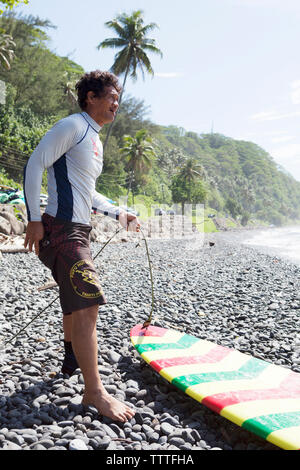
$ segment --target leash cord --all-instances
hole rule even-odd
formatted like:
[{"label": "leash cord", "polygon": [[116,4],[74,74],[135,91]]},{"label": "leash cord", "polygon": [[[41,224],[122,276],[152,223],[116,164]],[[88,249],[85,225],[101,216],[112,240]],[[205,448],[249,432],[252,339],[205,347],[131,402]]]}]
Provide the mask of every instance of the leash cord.
[{"label": "leash cord", "polygon": [[154,285],[152,271],[152,264],[149,251],[148,244],[145,236],[142,230],[140,229],[141,232],[143,236],[143,239],[145,243],[149,266],[150,277],[151,285],[151,293],[152,297],[151,310],[150,314],[147,320],[144,322],[143,327],[144,328],[148,327],[151,324],[154,307]]},{"label": "leash cord", "polygon": [[[148,318],[144,324],[143,323],[143,328],[149,326],[152,320],[152,316],[154,307],[154,291],[152,271],[151,262],[148,246],[146,238],[141,229],[140,230],[143,236],[145,242],[147,255],[149,264],[150,274],[152,293],[152,305],[150,314]],[[4,346],[10,343],[18,336],[32,323],[48,309],[59,297],[59,295],[55,298],[40,312],[13,336],[8,340],[4,342]],[[103,250],[118,233],[122,230],[124,230],[124,227],[122,227],[117,230],[109,240],[105,242],[105,243],[99,251],[94,257],[93,260],[95,260]]]}]

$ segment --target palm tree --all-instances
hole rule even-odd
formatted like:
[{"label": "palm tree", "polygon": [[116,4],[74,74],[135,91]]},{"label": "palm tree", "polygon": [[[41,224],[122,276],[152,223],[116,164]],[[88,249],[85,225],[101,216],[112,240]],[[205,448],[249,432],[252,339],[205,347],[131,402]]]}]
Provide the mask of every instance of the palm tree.
[{"label": "palm tree", "polygon": [[131,189],[132,183],[135,175],[141,176],[144,173],[151,168],[153,159],[155,156],[155,151],[152,145],[152,139],[148,134],[148,130],[142,129],[137,131],[134,137],[128,135],[124,137],[124,146],[121,150],[121,152],[125,157],[127,161],[127,168],[130,172],[130,177],[128,191],[127,196]]},{"label": "palm tree", "polygon": [[194,181],[200,177],[201,178],[205,177],[206,173],[204,169],[195,159],[191,158],[189,158],[184,165],[185,166],[182,166],[180,170],[180,174],[186,178],[189,183]]},{"label": "palm tree", "polygon": [[[144,79],[145,75],[144,68],[152,77],[154,73],[147,53],[148,51],[162,56],[160,49],[156,47],[154,39],[147,38],[147,34],[154,29],[158,27],[154,22],[147,25],[144,24],[143,14],[143,10],[138,10],[129,15],[125,13],[119,15],[114,19],[105,23],[106,26],[116,32],[119,37],[105,39],[97,47],[98,49],[113,48],[121,49],[115,56],[113,64],[110,71],[118,76],[124,74],[123,86],[119,102],[121,102],[127,79],[129,74],[133,80],[137,80],[137,72],[139,68],[142,73]],[[110,135],[113,124],[112,122],[107,133],[103,148],[105,148]]]},{"label": "palm tree", "polygon": [[206,173],[204,169],[195,159],[191,158],[189,158],[186,162],[181,168],[179,173],[181,177],[183,177],[187,183],[188,192],[189,200],[191,199],[191,190],[192,184],[197,182],[201,177],[202,180],[202,178],[206,179]]},{"label": "palm tree", "polygon": [[12,38],[13,37],[8,34],[4,33],[0,34],[0,64],[6,68],[9,71],[11,67],[10,62],[13,60],[14,56],[14,52],[13,48],[17,46],[16,45]]}]

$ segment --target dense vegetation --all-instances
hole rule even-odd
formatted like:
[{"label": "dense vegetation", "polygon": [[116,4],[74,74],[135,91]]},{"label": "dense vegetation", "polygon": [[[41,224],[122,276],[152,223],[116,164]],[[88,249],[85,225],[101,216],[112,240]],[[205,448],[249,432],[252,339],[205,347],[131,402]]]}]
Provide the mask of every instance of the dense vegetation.
[{"label": "dense vegetation", "polygon": [[[112,128],[104,156],[104,169],[96,188],[102,193],[114,199],[129,193],[129,203],[143,200],[147,204],[198,203],[205,203],[206,207],[220,214],[229,214],[244,224],[253,219],[278,225],[300,219],[300,184],[278,166],[268,153],[252,142],[240,141],[218,134],[197,134],[175,126],[161,127],[147,119],[149,111],[144,102],[125,93],[118,116]],[[12,178],[17,183],[22,183],[22,169],[28,157],[46,131],[59,119],[78,110],[73,94],[74,84],[84,71],[81,66],[66,57],[59,57],[48,48],[48,31],[54,27],[49,21],[33,17],[17,17],[9,12],[0,18],[0,29],[12,37],[15,44],[14,56],[9,69],[0,67],[0,78],[6,85],[6,98],[0,106],[0,184]],[[105,141],[108,125],[101,132],[101,140]],[[137,161],[135,156],[136,149],[140,150],[141,160]]]}]

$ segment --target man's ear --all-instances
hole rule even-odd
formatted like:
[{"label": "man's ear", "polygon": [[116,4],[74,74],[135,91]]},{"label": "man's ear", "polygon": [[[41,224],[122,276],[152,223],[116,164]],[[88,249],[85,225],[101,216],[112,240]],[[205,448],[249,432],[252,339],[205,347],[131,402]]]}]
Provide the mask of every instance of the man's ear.
[{"label": "man's ear", "polygon": [[86,97],[86,102],[87,104],[89,103],[93,103],[94,101],[94,97],[95,99],[96,95],[93,91],[88,91]]}]

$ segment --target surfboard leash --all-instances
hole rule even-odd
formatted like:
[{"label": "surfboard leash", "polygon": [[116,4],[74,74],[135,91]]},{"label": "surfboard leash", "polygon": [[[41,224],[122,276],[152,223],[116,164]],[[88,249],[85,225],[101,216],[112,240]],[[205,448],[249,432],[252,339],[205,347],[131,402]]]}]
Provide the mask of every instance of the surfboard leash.
[{"label": "surfboard leash", "polygon": [[146,328],[151,324],[152,320],[153,313],[154,307],[154,284],[152,270],[152,263],[150,255],[147,241],[145,236],[142,230],[140,228],[141,234],[142,232],[143,239],[145,243],[146,248],[146,252],[148,260],[149,266],[150,277],[151,287],[151,293],[152,299],[151,306],[151,310],[147,320],[144,322],[143,327],[144,328]]},{"label": "surfboard leash", "polygon": [[[149,265],[151,285],[152,300],[151,311],[148,319],[144,322],[143,327],[144,328],[148,327],[151,324],[154,307],[154,286],[152,272],[152,265],[151,267],[152,262],[151,260],[147,242],[146,238],[142,230],[140,228],[146,247],[146,251]],[[10,343],[21,334],[24,330],[47,310],[59,298],[59,294],[41,311],[14,335],[9,339],[3,342],[3,347]],[[97,258],[104,249],[119,232],[126,229],[124,227],[120,227],[112,236],[109,240],[105,242],[105,243],[98,252],[93,258],[93,262]]]}]

